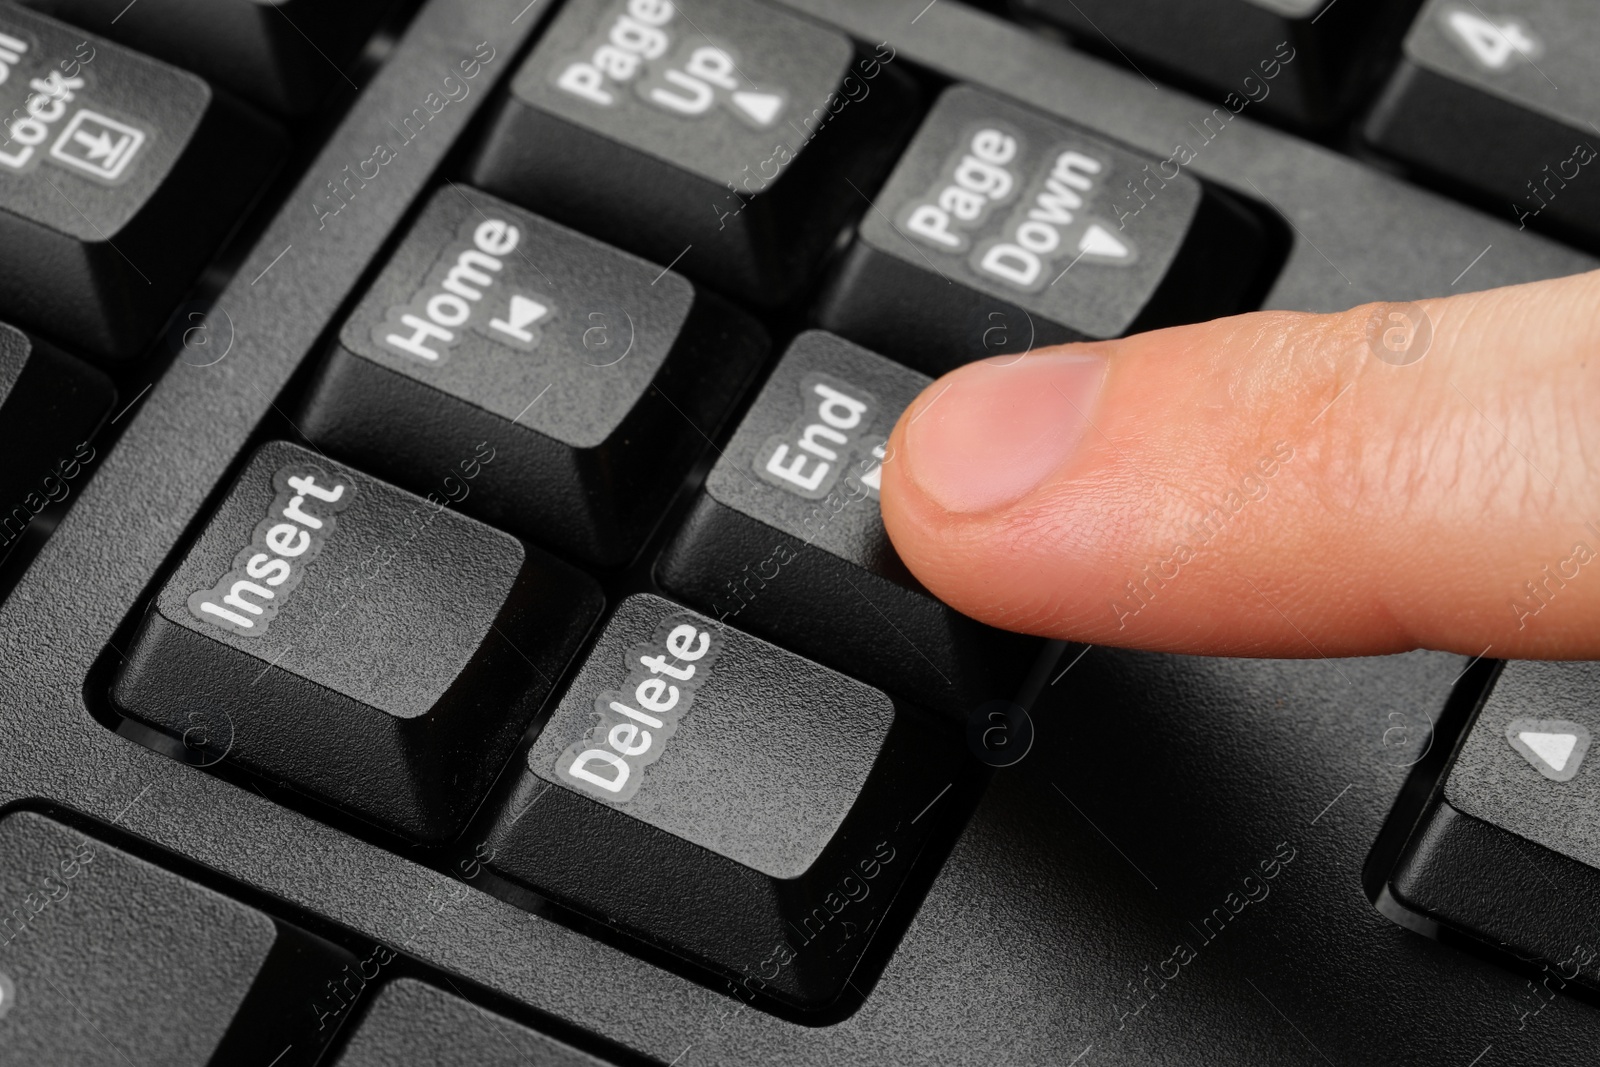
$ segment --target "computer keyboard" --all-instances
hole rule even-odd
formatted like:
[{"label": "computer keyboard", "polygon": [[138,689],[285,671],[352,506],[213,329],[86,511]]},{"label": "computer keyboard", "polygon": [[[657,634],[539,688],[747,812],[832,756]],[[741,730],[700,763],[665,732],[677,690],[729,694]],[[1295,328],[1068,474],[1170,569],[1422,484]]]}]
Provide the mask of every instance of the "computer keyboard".
[{"label": "computer keyboard", "polygon": [[336,1062],[342,1067],[379,1067],[399,1063],[469,1063],[486,1067],[520,1067],[529,1063],[547,1067],[604,1067],[606,1062],[569,1045],[477,1007],[450,992],[408,977],[385,984],[373,1000],[367,1020]]},{"label": "computer keyboard", "polygon": [[1505,943],[1559,976],[1559,984],[1574,983],[1600,988],[1589,903],[1596,889],[1597,840],[1590,814],[1595,800],[1593,776],[1584,773],[1592,740],[1593,706],[1600,691],[1592,662],[1513,662],[1502,664],[1433,799],[1399,859],[1389,886],[1389,902],[1428,919]]},{"label": "computer keyboard", "polygon": [[621,601],[532,749],[487,840],[491,871],[730,976],[745,995],[760,994],[804,1008],[827,1008],[844,993],[864,946],[903,886],[910,867],[961,799],[945,796],[970,773],[960,755],[882,693],[658,597],[642,593]]},{"label": "computer keyboard", "polygon": [[931,376],[975,359],[1261,308],[1329,310],[1569,274],[1596,266],[1583,62],[1600,17],[1573,0],[1501,4],[1079,3],[864,0],[417,0],[377,3],[7,0],[0,16],[0,433],[11,459],[0,480],[0,1064],[964,1063],[1586,1064],[1598,1040],[1593,671],[1429,653],[1349,661],[1225,661],[1058,645],[982,627],[936,602],[895,557],[877,510],[889,428]]},{"label": "computer keyboard", "polygon": [[1334,5],[1318,0],[1201,0],[1175,5],[1158,0],[1017,0],[1016,7],[1023,13],[1058,24],[1087,48],[1142,64],[1219,99],[1229,92],[1258,101],[1275,119],[1303,128],[1325,128],[1354,107],[1374,65],[1373,52],[1381,53],[1414,4],[1362,0]]}]

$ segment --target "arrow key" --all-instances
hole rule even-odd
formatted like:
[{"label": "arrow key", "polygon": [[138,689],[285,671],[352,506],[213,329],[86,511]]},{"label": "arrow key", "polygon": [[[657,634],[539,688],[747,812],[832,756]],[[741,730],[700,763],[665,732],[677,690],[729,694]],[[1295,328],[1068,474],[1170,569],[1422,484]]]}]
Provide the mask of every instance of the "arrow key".
[{"label": "arrow key", "polygon": [[[1600,972],[1577,965],[1593,943],[1593,904],[1600,890],[1600,775],[1587,755],[1600,719],[1600,663],[1577,661],[1511,661],[1496,666],[1465,737],[1453,746],[1447,738],[1431,747],[1436,757],[1454,749],[1445,768],[1430,767],[1426,756],[1416,762],[1408,792],[1422,784],[1414,799],[1398,803],[1390,821],[1411,834],[1388,873],[1387,896],[1409,916],[1457,930],[1508,953],[1506,963],[1521,968],[1529,960],[1545,960],[1548,973],[1600,990]],[[1576,536],[1593,547],[1593,532],[1586,527]],[[1392,853],[1386,845],[1373,854]]]}]

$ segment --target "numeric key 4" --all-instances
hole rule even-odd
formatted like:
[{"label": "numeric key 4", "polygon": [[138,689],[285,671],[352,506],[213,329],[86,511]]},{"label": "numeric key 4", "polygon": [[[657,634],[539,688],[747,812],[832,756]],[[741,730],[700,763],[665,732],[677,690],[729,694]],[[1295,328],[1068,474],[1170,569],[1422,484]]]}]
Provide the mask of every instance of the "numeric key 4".
[{"label": "numeric key 4", "polygon": [[1441,182],[1484,198],[1490,211],[1516,223],[1600,247],[1600,137],[1592,118],[1600,111],[1600,80],[1593,59],[1600,47],[1600,10],[1585,0],[1505,0],[1481,6],[1449,0],[1435,0],[1423,6],[1405,40],[1403,60],[1365,126],[1366,138],[1381,150],[1411,164]]}]

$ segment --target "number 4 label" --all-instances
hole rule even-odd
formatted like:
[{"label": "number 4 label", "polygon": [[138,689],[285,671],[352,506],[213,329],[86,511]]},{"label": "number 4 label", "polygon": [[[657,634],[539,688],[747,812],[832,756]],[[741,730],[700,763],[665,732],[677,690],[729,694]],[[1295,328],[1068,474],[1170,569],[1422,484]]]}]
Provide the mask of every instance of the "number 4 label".
[{"label": "number 4 label", "polygon": [[1492,19],[1474,11],[1456,8],[1444,10],[1444,24],[1464,51],[1486,69],[1493,71],[1505,70],[1518,59],[1530,60],[1543,51],[1543,44],[1516,18]]}]

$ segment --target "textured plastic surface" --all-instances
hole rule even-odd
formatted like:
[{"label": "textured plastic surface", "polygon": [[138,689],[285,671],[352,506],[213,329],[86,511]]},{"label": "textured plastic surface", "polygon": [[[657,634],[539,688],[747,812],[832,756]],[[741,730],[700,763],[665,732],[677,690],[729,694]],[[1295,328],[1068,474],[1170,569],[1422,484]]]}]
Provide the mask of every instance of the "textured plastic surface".
[{"label": "textured plastic surface", "polygon": [[[886,695],[657,596],[638,594],[621,602],[527,757],[527,770],[507,800],[490,840],[497,872],[677,952],[710,962],[739,980],[800,1005],[816,1007],[838,996],[877,921],[940,818],[917,819],[961,775],[960,763],[897,710]],[[672,725],[637,729],[655,678],[678,680],[656,703],[673,703]],[[671,631],[684,627],[676,647],[703,652],[692,661],[668,657],[660,675],[640,670],[638,658],[673,649]],[[606,768],[632,747],[645,749],[629,770]],[[612,784],[585,785],[584,772]],[[638,705],[631,715],[615,704]]]},{"label": "textured plastic surface", "polygon": [[212,0],[140,0],[133,6],[111,0],[25,0],[33,7],[196,73],[273,112],[301,114],[311,111],[338,82],[356,50],[391,0],[242,0],[220,4]]},{"label": "textured plastic surface", "polygon": [[34,518],[51,505],[67,498],[96,452],[89,439],[109,413],[116,394],[111,382],[100,372],[0,322],[0,414],[5,460],[0,470],[0,556],[11,549]]},{"label": "textured plastic surface", "polygon": [[[517,74],[510,91],[522,102],[640,150],[718,185],[737,179],[743,168],[769,156],[773,149],[772,129],[783,129],[783,118],[809,117],[838,86],[854,56],[849,38],[816,22],[746,0],[690,0],[659,26],[667,39],[662,56],[646,58],[639,73],[627,82],[610,81],[604,90],[614,100],[604,106],[557,87],[558,77],[573,60],[587,60],[628,7],[609,0],[579,0],[564,5]],[[694,116],[676,114],[650,102],[645,85],[655,85],[654,72],[670,68],[680,52],[715,40],[737,61],[740,87],[781,96],[781,109],[770,123],[754,124],[729,105],[713,104],[708,112]]]},{"label": "textured plastic surface", "polygon": [[1558,768],[1572,773],[1567,780],[1552,780],[1540,774],[1530,760],[1517,752],[1507,740],[1508,727],[1520,720],[1555,720],[1571,722],[1600,734],[1600,664],[1589,662],[1550,662],[1524,661],[1504,664],[1445,781],[1444,796],[1457,809],[1595,867],[1600,886],[1600,827],[1593,816],[1600,807],[1600,752],[1569,751],[1566,757],[1574,763]]},{"label": "textured plastic surface", "polygon": [[35,813],[15,812],[0,820],[0,911],[6,915],[0,969],[7,979],[0,1021],[0,1057],[9,1063],[95,1065],[158,1063],[181,1067],[205,1067],[277,938],[273,922],[265,915]]},{"label": "textured plastic surface", "polygon": [[670,738],[657,734],[661,757],[639,771],[638,793],[615,809],[779,879],[800,876],[812,865],[853,806],[881,749],[893,717],[893,705],[883,694],[787,655],[778,649],[650,595],[625,600],[611,618],[570,689],[527,757],[530,769],[550,783],[573,788],[555,766],[564,748],[583,737],[594,724],[594,704],[601,693],[617,690],[624,701],[636,645],[648,646],[660,622],[681,615],[714,636],[715,662],[702,660],[693,704]]},{"label": "textured plastic surface", "polygon": [[[517,541],[445,508],[328,462],[314,452],[284,441],[265,445],[253,457],[157,599],[156,608],[168,620],[299,677],[401,719],[428,714],[486,640],[526,557]],[[292,528],[299,525],[274,510],[278,471],[312,468],[324,491],[340,492],[336,518],[324,502],[308,498],[297,512],[323,524],[321,552],[302,565],[304,575],[279,588],[270,632],[249,636],[225,630],[191,610],[192,595],[231,573],[244,546],[251,546],[254,528],[269,518]],[[315,542],[291,536],[276,540],[291,549]],[[262,602],[257,594],[248,595],[246,603]]]},{"label": "textured plastic surface", "polygon": [[[1499,96],[1530,110],[1559,120],[1575,130],[1583,130],[1600,98],[1600,73],[1589,60],[1600,43],[1600,21],[1593,8],[1579,0],[1503,0],[1492,7],[1492,18],[1481,13],[1467,25],[1479,28],[1478,47],[1490,46],[1491,55],[1509,51],[1501,65],[1491,67],[1451,25],[1448,17],[1454,9],[1441,0],[1428,0],[1417,14],[1404,43],[1405,55],[1411,62],[1487,94]],[[1499,35],[1506,45],[1501,49],[1492,28],[1483,27],[1515,26],[1511,33]]]},{"label": "textured plastic surface", "polygon": [[413,979],[401,979],[384,986],[333,1067],[389,1067],[400,1064],[441,1067],[599,1067],[604,1062],[507,1019],[492,1014],[463,999]]},{"label": "textured plastic surface", "polygon": [[1178,3],[1150,0],[1012,0],[1018,10],[1056,22],[1097,49],[1120,50],[1163,72],[1202,86],[1213,100],[1249,95],[1276,118],[1313,126],[1333,120],[1347,106],[1356,83],[1357,55],[1374,37],[1374,17],[1385,6],[1373,0],[1330,4],[1322,0],[1190,0]]},{"label": "textured plastic surface", "polygon": [[[1588,741],[1600,727],[1600,665],[1590,662],[1521,662],[1504,663],[1457,754],[1435,803],[1416,832],[1390,882],[1398,901],[1412,910],[1494,944],[1509,945],[1522,957],[1548,960],[1562,979],[1600,988],[1600,954],[1593,946],[1592,902],[1600,891],[1600,834],[1594,822],[1600,794],[1600,753],[1588,751]],[[1583,737],[1583,743],[1522,752],[1509,740],[1523,730],[1543,731],[1557,739]]]}]

